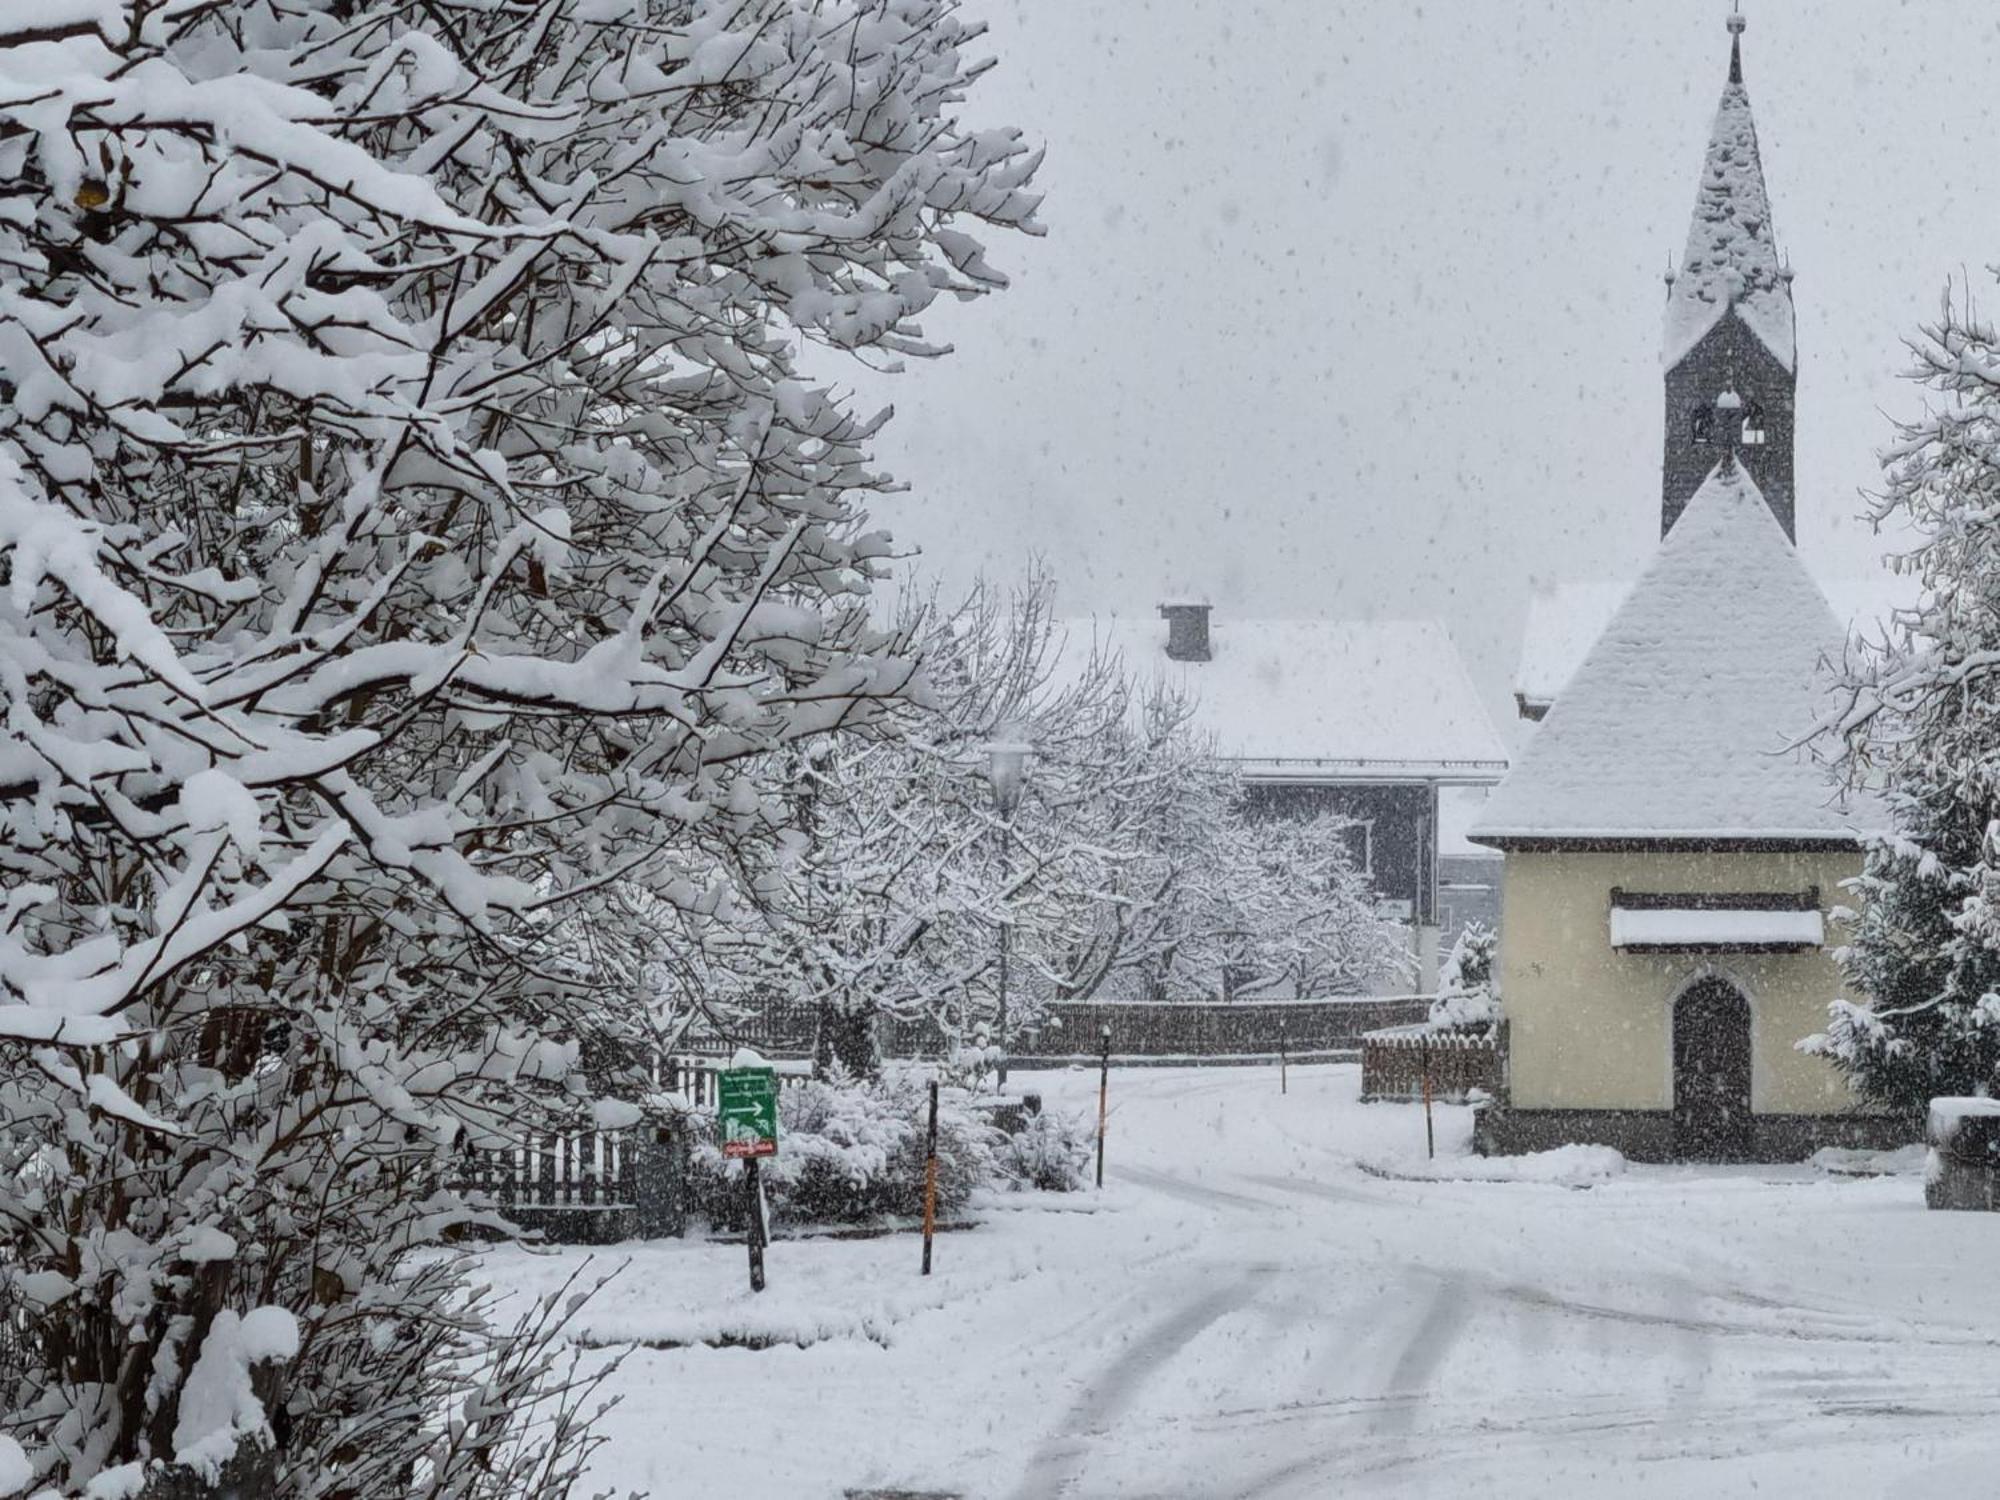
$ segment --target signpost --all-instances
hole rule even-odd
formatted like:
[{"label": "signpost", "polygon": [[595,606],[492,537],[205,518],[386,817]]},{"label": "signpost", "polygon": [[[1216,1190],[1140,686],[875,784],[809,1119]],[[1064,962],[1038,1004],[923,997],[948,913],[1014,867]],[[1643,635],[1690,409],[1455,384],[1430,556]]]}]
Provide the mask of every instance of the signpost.
[{"label": "signpost", "polygon": [[718,1103],[722,1155],[726,1158],[743,1160],[747,1212],[750,1286],[755,1293],[765,1289],[764,1251],[768,1240],[767,1212],[760,1180],[759,1159],[776,1154],[778,1129],[778,1088],[775,1070],[768,1067],[733,1067],[718,1074]]}]

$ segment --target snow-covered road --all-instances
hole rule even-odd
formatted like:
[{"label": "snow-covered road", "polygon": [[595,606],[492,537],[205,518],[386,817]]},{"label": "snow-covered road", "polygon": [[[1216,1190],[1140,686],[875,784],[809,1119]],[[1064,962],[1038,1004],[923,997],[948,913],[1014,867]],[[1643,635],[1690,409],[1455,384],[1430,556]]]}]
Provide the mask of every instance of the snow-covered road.
[{"label": "snow-covered road", "polygon": [[[1269,1071],[1131,1072],[1115,1080],[1114,1186],[1100,1199],[992,1213],[983,1229],[939,1241],[939,1276],[918,1282],[913,1240],[775,1246],[772,1291],[754,1304],[738,1286],[741,1251],[694,1245],[644,1249],[585,1318],[603,1339],[748,1340],[780,1348],[636,1348],[616,1377],[625,1402],[610,1418],[597,1476],[654,1493],[805,1497],[881,1488],[992,1497],[1464,1495],[1869,1496],[1994,1493],[2000,1468],[2000,1299],[1991,1294],[2000,1216],[1926,1214],[1917,1179],[1838,1180],[1807,1169],[1628,1169],[1580,1153],[1549,1174],[1594,1183],[1411,1181],[1392,1174],[1425,1171],[1420,1110],[1358,1104],[1354,1068],[1295,1069],[1286,1097]],[[540,1285],[570,1258],[530,1263],[509,1250],[495,1261],[508,1280]],[[1057,1108],[1085,1108],[1094,1078],[1036,1077]],[[1440,1111],[1440,1158],[1463,1159],[1464,1111]]]}]

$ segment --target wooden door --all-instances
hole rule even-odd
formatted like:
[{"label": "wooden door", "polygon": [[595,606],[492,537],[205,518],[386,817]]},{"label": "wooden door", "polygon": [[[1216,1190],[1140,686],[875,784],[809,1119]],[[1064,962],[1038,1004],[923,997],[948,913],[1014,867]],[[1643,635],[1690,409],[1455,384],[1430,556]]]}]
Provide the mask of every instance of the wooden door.
[{"label": "wooden door", "polygon": [[1727,981],[1711,978],[1695,983],[1678,998],[1673,1011],[1674,1134],[1676,1155],[1683,1159],[1725,1161],[1746,1159],[1751,1149],[1751,1012],[1744,995]]}]

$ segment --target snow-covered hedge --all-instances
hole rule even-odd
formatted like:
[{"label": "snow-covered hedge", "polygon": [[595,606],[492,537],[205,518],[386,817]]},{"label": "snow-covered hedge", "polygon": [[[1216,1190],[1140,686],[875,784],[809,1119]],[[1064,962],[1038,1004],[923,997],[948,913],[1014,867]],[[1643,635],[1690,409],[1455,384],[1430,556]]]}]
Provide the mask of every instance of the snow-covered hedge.
[{"label": "snow-covered hedge", "polygon": [[[922,1212],[928,1096],[922,1078],[908,1071],[890,1071],[877,1081],[817,1080],[780,1093],[780,1152],[764,1161],[762,1173],[773,1224],[866,1223],[887,1217],[916,1215]],[[957,1094],[948,1091],[940,1103],[938,1211],[958,1210],[974,1190],[996,1180],[998,1133]],[[718,1228],[740,1228],[744,1221],[740,1168],[722,1157],[712,1121],[705,1122],[691,1154],[691,1208]]]},{"label": "snow-covered hedge", "polygon": [[[763,1162],[762,1174],[773,1224],[865,1224],[892,1218],[914,1218],[922,1213],[928,1097],[925,1079],[918,1071],[891,1071],[875,1081],[816,1080],[780,1093],[780,1151]],[[1014,1133],[999,1130],[961,1091],[947,1089],[940,1102],[938,1212],[962,1209],[976,1189],[993,1187],[1072,1191],[1085,1185],[1092,1140],[1081,1122],[1044,1111],[1029,1113]],[[738,1230],[745,1224],[741,1169],[721,1155],[712,1119],[701,1123],[690,1161],[690,1208],[717,1228]]]}]

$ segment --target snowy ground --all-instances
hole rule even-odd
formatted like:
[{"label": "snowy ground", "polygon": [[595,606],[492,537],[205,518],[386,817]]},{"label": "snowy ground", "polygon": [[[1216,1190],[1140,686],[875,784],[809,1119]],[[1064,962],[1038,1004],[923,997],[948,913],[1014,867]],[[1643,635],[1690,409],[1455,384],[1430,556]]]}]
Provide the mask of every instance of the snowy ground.
[{"label": "snowy ground", "polygon": [[[1113,1186],[1105,1193],[986,1213],[982,1228],[938,1239],[938,1275],[921,1282],[915,1238],[776,1245],[766,1295],[747,1294],[740,1246],[640,1246],[583,1320],[592,1338],[683,1344],[628,1353],[593,1480],[658,1495],[813,1498],[882,1487],[983,1497],[1646,1496],[1896,1496],[1993,1494],[2000,1450],[2000,1302],[1992,1292],[2000,1215],[1925,1213],[1916,1177],[1836,1178],[1807,1169],[1627,1168],[1585,1151],[1530,1165],[1520,1181],[1405,1180],[1426,1173],[1420,1109],[1358,1103],[1355,1067],[1296,1069],[1286,1098],[1269,1070],[1133,1071],[1114,1077]],[[493,1255],[499,1280],[525,1286],[555,1282],[584,1252],[534,1258],[512,1248]],[[1086,1109],[1095,1077],[1081,1073],[1026,1076],[1061,1108]],[[1465,1152],[1466,1115],[1439,1111],[1440,1169]]]}]

